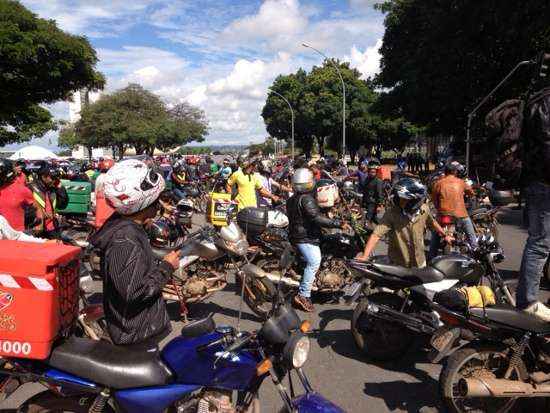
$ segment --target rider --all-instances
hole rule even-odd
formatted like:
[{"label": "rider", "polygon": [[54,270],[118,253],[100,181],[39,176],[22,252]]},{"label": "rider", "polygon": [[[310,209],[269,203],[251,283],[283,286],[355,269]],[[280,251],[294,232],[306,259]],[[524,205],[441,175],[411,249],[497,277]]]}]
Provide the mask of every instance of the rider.
[{"label": "rider", "polygon": [[376,226],[366,245],[363,253],[358,254],[357,260],[367,260],[378,242],[384,235],[389,234],[388,247],[388,257],[393,264],[408,267],[422,267],[426,266],[424,239],[425,230],[428,225],[434,229],[447,242],[452,242],[452,238],[445,235],[444,231],[432,215],[426,202],[427,196],[427,189],[421,182],[413,178],[403,178],[392,187],[392,196],[393,206],[387,210],[381,220],[380,224]]},{"label": "rider", "polygon": [[[292,192],[292,189],[279,183],[272,178],[271,168],[264,163],[260,161],[258,168],[258,177],[262,183],[263,188],[271,193],[273,188],[274,188],[287,193]],[[272,199],[269,197],[261,196],[259,202],[259,206],[263,206],[270,207],[272,204]]]},{"label": "rider", "polygon": [[[466,208],[464,200],[464,196],[474,196],[474,192],[470,186],[462,179],[457,176],[464,172],[466,168],[458,162],[454,161],[449,163],[445,167],[445,175],[434,184],[432,191],[432,201],[440,216],[445,215],[451,216],[455,218],[457,230],[461,230],[466,234],[469,243],[472,248],[477,248],[477,239],[473,225]],[[430,256],[434,257],[439,249],[440,239],[436,233],[432,233],[432,240],[430,246]]]},{"label": "rider", "polygon": [[121,345],[158,342],[171,331],[170,321],[162,295],[163,287],[179,264],[179,251],[170,252],[160,264],[156,264],[144,226],[157,215],[159,204],[158,199],[165,186],[163,177],[141,161],[134,159],[120,161],[108,171],[104,186],[105,196],[116,212],[90,240],[91,244],[100,250],[101,264],[101,271],[104,278],[104,305],[108,332],[113,343]]},{"label": "rider", "polygon": [[294,303],[306,312],[315,311],[310,298],[312,285],[321,263],[321,252],[320,248],[321,228],[348,228],[347,224],[337,219],[330,219],[322,215],[316,200],[312,193],[315,185],[314,175],[310,169],[304,168],[298,168],[292,178],[292,186],[295,194],[286,202],[289,221],[289,239],[297,248],[303,256],[306,263],[298,294],[294,298]]},{"label": "rider", "polygon": [[384,182],[377,176],[380,165],[378,161],[372,160],[368,163],[367,176],[363,183],[362,187],[363,193],[363,197],[362,202],[365,209],[365,218],[369,221],[377,224],[378,222],[377,213],[382,209],[384,202]]},{"label": "rider", "polygon": [[269,198],[274,201],[277,202],[279,198],[264,188],[261,181],[255,174],[256,162],[252,160],[241,160],[241,168],[232,174],[228,180],[226,186],[227,193],[232,193],[233,184],[237,186],[237,194],[235,199],[237,200],[239,210],[249,207],[258,207],[258,202],[256,192],[257,190],[261,196]]},{"label": "rider", "polygon": [[49,241],[47,239],[39,238],[28,235],[21,231],[18,231],[11,227],[9,223],[6,218],[0,215],[0,240],[12,240],[25,242],[38,243],[44,243]]},{"label": "rider", "polygon": [[23,184],[17,180],[12,161],[5,159],[0,159],[0,215],[4,216],[7,221],[15,230],[20,231],[25,230],[25,209],[33,206],[33,199],[32,192]]},{"label": "rider", "polygon": [[224,158],[222,167],[219,171],[220,176],[224,179],[226,180],[229,179],[229,178],[233,172],[231,167],[229,158]]},{"label": "rider", "polygon": [[61,185],[59,171],[45,162],[37,172],[38,178],[31,183],[30,186],[37,210],[38,223],[34,228],[34,232],[38,235],[50,239],[58,237],[59,233],[58,222],[56,216],[56,210],[66,208],[69,200],[65,188]]}]

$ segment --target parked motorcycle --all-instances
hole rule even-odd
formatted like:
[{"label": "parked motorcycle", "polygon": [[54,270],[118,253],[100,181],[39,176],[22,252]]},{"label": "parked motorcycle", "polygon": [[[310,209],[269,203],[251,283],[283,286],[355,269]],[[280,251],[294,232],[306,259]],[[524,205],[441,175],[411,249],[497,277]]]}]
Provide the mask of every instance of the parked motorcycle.
[{"label": "parked motorcycle", "polygon": [[359,301],[354,311],[351,323],[351,332],[358,347],[370,357],[377,360],[387,360],[394,359],[403,354],[412,342],[416,334],[432,335],[440,326],[439,314],[433,309],[433,298],[436,293],[452,287],[479,285],[486,277],[499,302],[515,303],[508,287],[501,278],[495,264],[505,259],[501,249],[495,240],[489,237],[480,239],[478,248],[468,256],[457,254],[439,256],[435,258],[425,268],[409,268],[367,261],[349,260],[349,267],[357,271],[360,276],[359,280],[347,290],[348,303]]},{"label": "parked motorcycle", "polygon": [[550,408],[550,324],[518,310],[512,306],[498,305],[493,307],[472,308],[467,312],[456,312],[440,306],[436,306],[444,324],[434,335],[431,341],[436,360],[449,356],[441,372],[439,380],[440,393],[448,411],[459,413],[475,411],[480,412],[509,412],[521,398],[547,398],[545,412]]},{"label": "parked motorcycle", "polygon": [[[119,347],[106,342],[73,337],[59,341],[47,360],[3,359],[0,371],[4,378],[0,388],[6,398],[26,382],[40,382],[49,389],[25,401],[20,411],[122,412],[141,412],[160,413],[165,411],[234,413],[241,412],[260,412],[259,390],[266,378],[271,377],[283,401],[284,411],[311,413],[344,413],[339,407],[314,392],[303,369],[309,354],[310,344],[307,335],[310,322],[303,322],[291,306],[278,300],[278,304],[273,306],[268,319],[257,332],[242,332],[230,326],[216,326],[211,316],[186,325],[178,336],[161,349],[140,345]],[[297,376],[305,392],[297,397],[292,379],[293,372]],[[253,265],[243,267],[244,276],[253,270]],[[281,264],[285,269],[290,265],[288,258],[283,258]],[[289,381],[290,393],[282,383],[286,376]]]}]

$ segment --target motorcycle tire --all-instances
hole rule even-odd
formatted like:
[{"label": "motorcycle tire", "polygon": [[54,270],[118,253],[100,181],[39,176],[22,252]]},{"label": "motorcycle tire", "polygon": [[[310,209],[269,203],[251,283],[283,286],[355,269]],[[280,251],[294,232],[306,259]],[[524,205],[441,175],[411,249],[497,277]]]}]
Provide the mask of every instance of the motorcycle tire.
[{"label": "motorcycle tire", "polygon": [[[462,397],[455,397],[454,394],[459,379],[464,377],[461,371],[469,361],[475,360],[475,357],[485,354],[497,354],[508,362],[509,358],[506,353],[508,349],[504,346],[497,346],[479,345],[460,349],[452,354],[447,360],[440,374],[439,381],[439,390],[441,397],[448,412],[457,413],[462,413],[468,411],[497,411],[500,413],[505,413],[511,410],[516,403],[517,399],[511,398],[470,398],[475,401],[482,400],[483,408],[487,408],[487,404],[491,400],[497,403],[488,410],[466,410],[460,405],[463,400],[469,400],[468,398]],[[527,377],[527,370],[525,364],[521,360],[516,368],[514,375],[518,378],[522,379]],[[475,376],[475,369],[470,375]],[[479,360],[477,360],[479,368]],[[503,368],[504,372],[507,369]]]},{"label": "motorcycle tire", "polygon": [[[95,395],[82,396],[62,397],[55,394],[50,391],[44,391],[34,396],[25,402],[18,410],[19,413],[49,413],[60,412],[83,413],[88,413],[92,404],[95,399]],[[115,411],[108,405],[106,405],[103,410],[104,413],[114,413]]]},{"label": "motorcycle tire", "polygon": [[549,286],[550,284],[550,257],[549,257],[546,262],[544,266],[543,274],[546,282]]},{"label": "motorcycle tire", "polygon": [[[266,278],[257,278],[249,276],[245,278],[244,300],[247,305],[254,314],[263,321],[266,321],[271,310],[273,301],[277,295],[277,289],[272,281]],[[241,278],[239,282],[244,282]]]},{"label": "motorcycle tire", "polygon": [[395,359],[405,354],[410,345],[414,339],[414,334],[408,330],[399,323],[394,323],[382,320],[370,319],[366,311],[369,302],[390,307],[395,310],[399,311],[403,304],[404,299],[394,294],[385,292],[379,292],[362,299],[355,308],[351,322],[351,331],[355,342],[359,349],[368,357],[374,360],[381,361],[386,361]]}]

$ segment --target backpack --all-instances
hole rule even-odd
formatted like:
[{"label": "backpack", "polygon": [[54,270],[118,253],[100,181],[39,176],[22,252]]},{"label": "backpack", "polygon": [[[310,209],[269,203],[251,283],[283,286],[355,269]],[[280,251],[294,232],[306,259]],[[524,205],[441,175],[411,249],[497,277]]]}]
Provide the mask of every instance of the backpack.
[{"label": "backpack", "polygon": [[507,100],[489,112],[485,119],[485,124],[489,133],[489,137],[494,139],[494,144],[489,145],[493,150],[492,156],[493,164],[493,173],[495,189],[518,188],[522,183],[527,164],[527,160],[531,161],[538,156],[536,152],[540,150],[535,143],[532,135],[537,136],[547,135],[550,125],[534,121],[532,114],[535,105],[539,105],[542,101],[550,98],[550,87],[542,89],[525,99],[513,99]]}]

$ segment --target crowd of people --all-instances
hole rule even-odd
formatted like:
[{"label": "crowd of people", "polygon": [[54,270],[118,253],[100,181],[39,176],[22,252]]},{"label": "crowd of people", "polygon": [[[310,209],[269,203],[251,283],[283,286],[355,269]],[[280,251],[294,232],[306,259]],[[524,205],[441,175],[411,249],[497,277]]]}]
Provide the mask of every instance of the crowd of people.
[{"label": "crowd of people", "polygon": [[[320,208],[316,198],[316,182],[324,178],[337,179],[342,182],[351,182],[362,197],[362,207],[366,222],[374,228],[358,260],[368,260],[380,239],[386,236],[388,243],[388,257],[392,263],[406,267],[424,267],[440,250],[442,241],[449,244],[454,241],[439,224],[437,216],[448,215],[453,217],[459,230],[464,232],[471,247],[476,248],[477,238],[465,204],[465,198],[475,194],[464,178],[464,167],[457,162],[448,162],[441,177],[428,189],[416,175],[406,174],[391,184],[380,177],[380,162],[374,158],[363,159],[356,170],[349,170],[344,162],[308,161],[302,158],[275,161],[252,156],[223,159],[219,164],[208,156],[200,158],[194,157],[128,159],[118,162],[100,162],[82,165],[78,170],[45,162],[34,164],[31,169],[27,163],[0,159],[0,238],[37,242],[59,239],[59,221],[57,211],[67,205],[68,197],[60,178],[81,182],[90,182],[95,186],[96,208],[100,208],[102,198],[110,212],[98,226],[89,241],[101,251],[101,267],[104,283],[105,310],[111,340],[118,345],[159,339],[167,334],[170,326],[161,292],[164,285],[179,263],[179,251],[170,252],[159,265],[154,259],[148,236],[144,229],[147,223],[158,215],[164,204],[190,197],[189,186],[207,178],[219,182],[215,189],[231,194],[239,209],[285,203],[289,222],[289,238],[306,263],[294,304],[304,311],[314,311],[310,290],[322,260],[319,246],[322,228],[338,228],[348,230],[350,226],[340,217],[330,217]],[[545,306],[528,298],[531,303],[523,308],[538,316],[546,317]],[[427,231],[433,232],[428,257],[425,253],[424,236]]]}]

